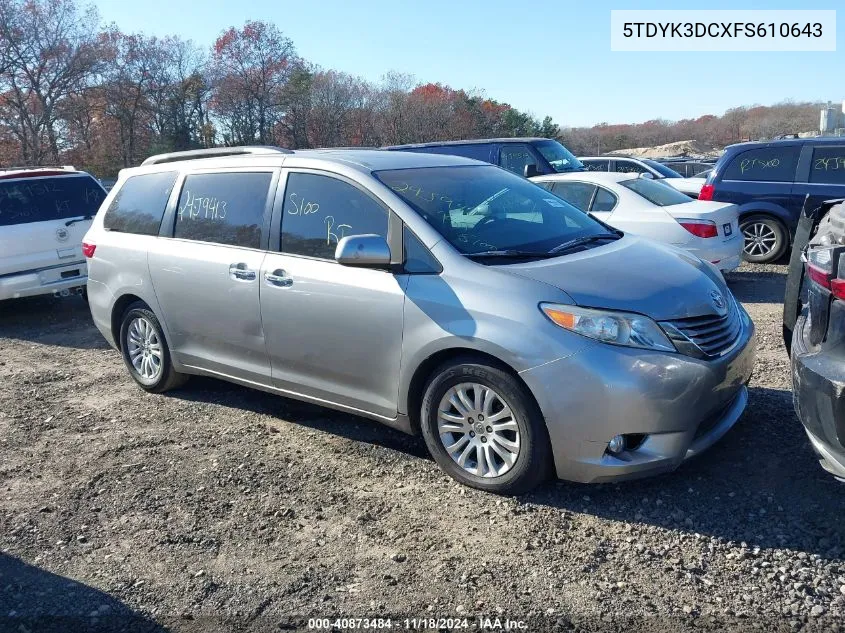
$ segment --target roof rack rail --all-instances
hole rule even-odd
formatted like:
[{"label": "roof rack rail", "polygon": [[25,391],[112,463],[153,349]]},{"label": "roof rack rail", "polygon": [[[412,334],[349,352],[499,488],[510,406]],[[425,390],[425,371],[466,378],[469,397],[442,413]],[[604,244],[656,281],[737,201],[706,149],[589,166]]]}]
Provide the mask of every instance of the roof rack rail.
[{"label": "roof rack rail", "polygon": [[174,152],[155,155],[149,157],[142,162],[142,165],[151,165],[175,162],[187,160],[224,157],[228,156],[245,155],[288,154],[293,154],[293,150],[274,146],[239,146],[235,147],[222,147],[192,150]]},{"label": "roof rack rail", "polygon": [[76,171],[75,167],[71,165],[12,165],[4,167],[0,166],[0,171],[34,170],[40,169],[51,170],[61,170]]}]

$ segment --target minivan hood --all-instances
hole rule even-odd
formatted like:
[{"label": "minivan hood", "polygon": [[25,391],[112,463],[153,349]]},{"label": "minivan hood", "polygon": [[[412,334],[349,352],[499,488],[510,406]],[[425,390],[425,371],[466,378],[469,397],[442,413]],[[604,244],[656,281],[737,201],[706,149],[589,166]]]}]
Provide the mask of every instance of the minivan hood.
[{"label": "minivan hood", "polygon": [[627,235],[614,242],[562,257],[519,264],[495,266],[499,270],[549,284],[565,291],[579,306],[634,312],[647,315],[656,320],[665,320],[717,314],[713,293],[718,293],[724,297],[728,291],[723,281],[700,260],[682,250],[632,235]]}]

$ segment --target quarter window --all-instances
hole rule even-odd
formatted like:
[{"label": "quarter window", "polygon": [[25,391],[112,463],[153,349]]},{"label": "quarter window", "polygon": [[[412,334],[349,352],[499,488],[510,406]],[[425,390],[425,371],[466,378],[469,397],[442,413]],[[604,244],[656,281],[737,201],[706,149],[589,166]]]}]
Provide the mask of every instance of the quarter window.
[{"label": "quarter window", "polygon": [[177,176],[177,172],[160,172],[133,176],[127,179],[117,192],[103,220],[104,228],[108,230],[143,235],[158,236],[163,215]]},{"label": "quarter window", "polygon": [[818,147],[814,148],[812,158],[809,178],[809,182],[813,183],[834,184],[845,184],[845,146],[840,146],[836,147]]},{"label": "quarter window", "polygon": [[725,171],[723,180],[786,182],[793,182],[797,163],[800,152],[800,146],[796,145],[761,148],[745,151],[735,157]]},{"label": "quarter window", "polygon": [[350,184],[329,176],[301,173],[291,173],[288,178],[283,208],[281,250],[285,253],[333,260],[338,241],[347,235],[376,234],[387,238],[388,218],[386,209],[368,195]]},{"label": "quarter window", "polygon": [[263,221],[272,174],[268,172],[256,173],[231,172],[227,173],[195,174],[187,176],[179,199],[175,222],[174,237],[248,248],[260,248]]},{"label": "quarter window", "polygon": [[559,182],[554,184],[553,192],[559,197],[565,200],[582,211],[588,212],[590,208],[590,202],[597,186],[588,183],[576,182]]},{"label": "quarter window", "polygon": [[596,212],[609,212],[613,210],[617,202],[617,198],[615,194],[608,190],[599,186],[592,204],[591,211]]}]

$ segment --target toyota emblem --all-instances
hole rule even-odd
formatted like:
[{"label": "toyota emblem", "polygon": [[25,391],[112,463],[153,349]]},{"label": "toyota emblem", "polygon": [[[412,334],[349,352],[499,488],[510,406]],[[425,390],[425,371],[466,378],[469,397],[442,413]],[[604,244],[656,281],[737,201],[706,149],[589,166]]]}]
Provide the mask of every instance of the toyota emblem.
[{"label": "toyota emblem", "polygon": [[69,231],[65,228],[61,227],[56,230],[56,237],[58,241],[63,242],[67,241],[69,236]]},{"label": "toyota emblem", "polygon": [[725,301],[721,293],[713,289],[710,294],[712,300],[715,307],[720,311],[725,309],[726,305]]}]

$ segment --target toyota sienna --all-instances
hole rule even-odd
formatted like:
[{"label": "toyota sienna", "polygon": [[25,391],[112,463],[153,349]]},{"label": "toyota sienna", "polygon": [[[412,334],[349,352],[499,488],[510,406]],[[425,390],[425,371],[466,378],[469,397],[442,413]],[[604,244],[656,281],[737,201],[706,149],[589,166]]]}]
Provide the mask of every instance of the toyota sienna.
[{"label": "toyota sienna", "polygon": [[96,326],[120,353],[132,378],[146,391],[160,392],[179,386],[189,374],[206,375],[371,418],[403,431],[421,434],[435,461],[463,484],[498,493],[524,492],[553,471],[560,478],[584,482],[612,481],[668,471],[711,446],[735,424],[745,407],[755,353],[754,325],[714,267],[674,247],[623,234],[597,221],[537,185],[495,166],[456,156],[372,150],[289,151],[278,148],[226,148],[153,156],[140,167],[123,170],[84,240],[89,263],[88,299]]}]

